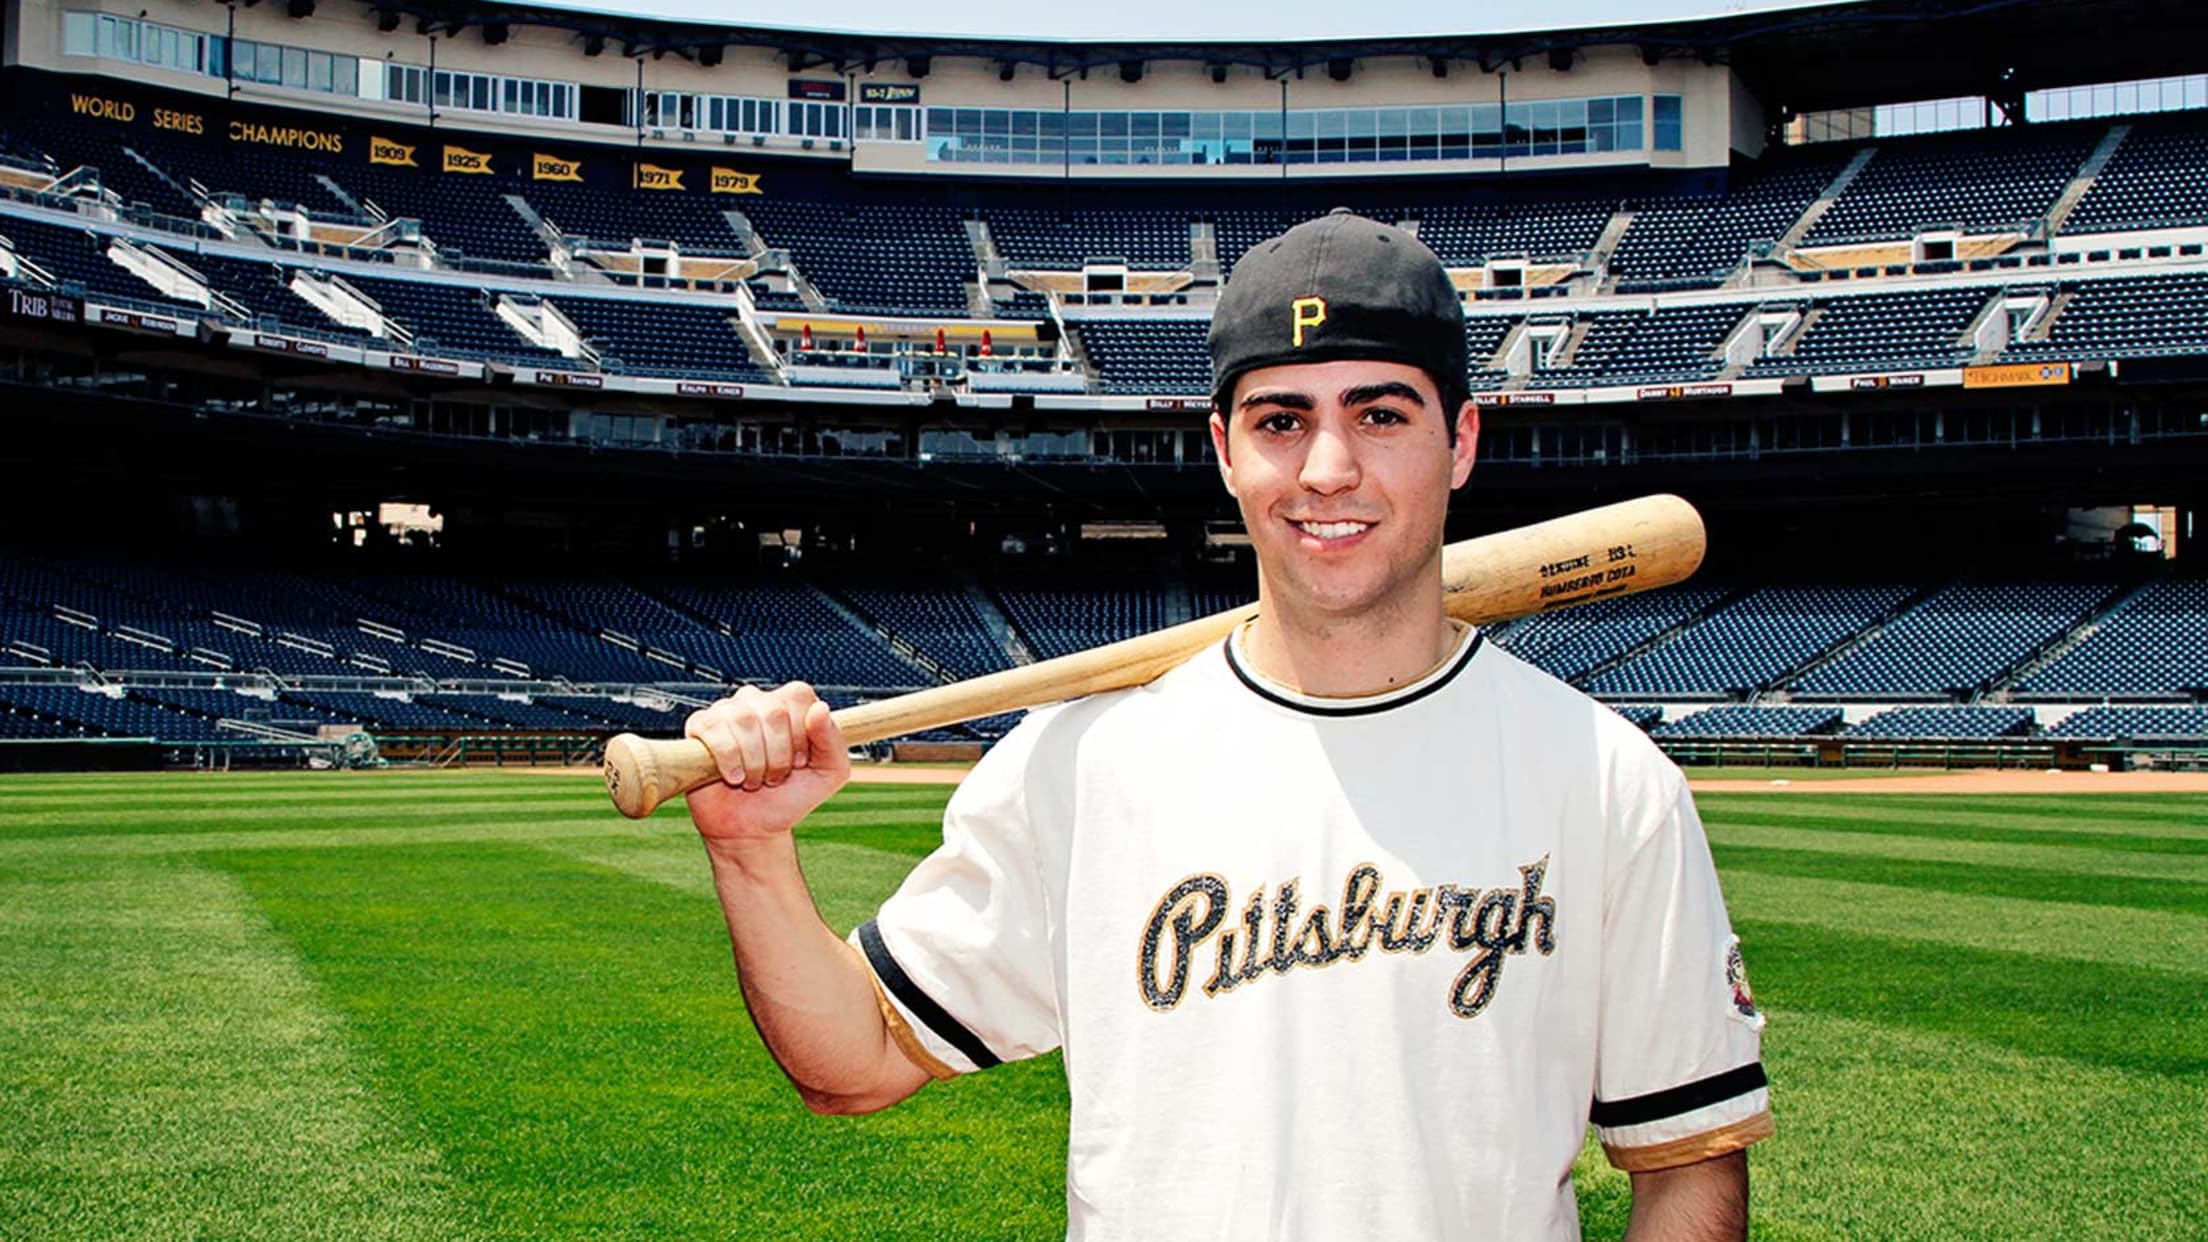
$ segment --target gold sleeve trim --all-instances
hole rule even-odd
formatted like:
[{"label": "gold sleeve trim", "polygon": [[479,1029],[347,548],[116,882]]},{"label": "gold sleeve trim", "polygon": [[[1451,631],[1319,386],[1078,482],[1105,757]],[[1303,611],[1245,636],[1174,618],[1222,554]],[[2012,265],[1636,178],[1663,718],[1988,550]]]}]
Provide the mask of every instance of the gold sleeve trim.
[{"label": "gold sleeve trim", "polygon": [[1628,1172],[1650,1172],[1696,1163],[1742,1149],[1775,1133],[1775,1123],[1770,1112],[1766,1110],[1753,1116],[1718,1129],[1655,1145],[1626,1148],[1605,1145],[1605,1153],[1612,1166]]},{"label": "gold sleeve trim", "polygon": [[949,1080],[959,1076],[957,1071],[930,1053],[913,1032],[901,1013],[890,999],[877,978],[873,982],[879,1010],[893,1040],[908,1059],[936,1080]]}]

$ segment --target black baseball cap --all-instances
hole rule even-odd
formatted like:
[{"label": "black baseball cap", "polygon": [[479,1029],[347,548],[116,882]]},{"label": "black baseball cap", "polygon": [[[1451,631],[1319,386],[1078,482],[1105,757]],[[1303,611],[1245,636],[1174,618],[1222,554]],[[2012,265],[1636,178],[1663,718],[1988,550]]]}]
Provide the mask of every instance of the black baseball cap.
[{"label": "black baseball cap", "polygon": [[1424,370],[1436,384],[1446,417],[1452,418],[1468,395],[1467,356],[1462,305],[1441,260],[1413,235],[1340,208],[1251,248],[1237,263],[1221,295],[1209,333],[1215,408],[1226,411],[1237,378],[1258,368],[1355,358],[1398,362]]}]

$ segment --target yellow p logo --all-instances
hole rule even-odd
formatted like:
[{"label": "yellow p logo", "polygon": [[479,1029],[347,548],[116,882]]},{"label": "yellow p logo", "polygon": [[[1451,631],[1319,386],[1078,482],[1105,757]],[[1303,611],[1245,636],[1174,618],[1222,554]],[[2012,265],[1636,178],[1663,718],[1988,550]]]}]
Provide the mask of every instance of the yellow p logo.
[{"label": "yellow p logo", "polygon": [[1327,317],[1327,305],[1324,297],[1308,296],[1295,299],[1292,304],[1293,345],[1299,347],[1303,346],[1306,328],[1316,328],[1324,323]]}]

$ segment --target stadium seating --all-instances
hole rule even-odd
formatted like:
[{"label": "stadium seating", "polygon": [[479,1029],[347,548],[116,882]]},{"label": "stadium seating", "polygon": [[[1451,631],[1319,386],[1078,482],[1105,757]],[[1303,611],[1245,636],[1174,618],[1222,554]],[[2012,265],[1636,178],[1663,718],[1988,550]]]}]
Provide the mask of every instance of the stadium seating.
[{"label": "stadium seating", "polygon": [[1038,656],[1048,658],[1157,630],[1165,625],[1165,606],[1162,593],[1155,585],[1144,581],[1102,583],[1090,578],[1081,585],[1007,585],[998,590],[1006,614]]},{"label": "stadium seating", "polygon": [[[213,720],[243,721],[262,726],[310,735],[322,726],[346,723],[337,714],[267,696],[241,694],[227,690],[189,689],[157,687],[130,690],[131,696]],[[226,736],[238,740],[248,735],[232,732]]]},{"label": "stadium seating", "polygon": [[1207,339],[1208,325],[1202,320],[1113,320],[1085,319],[1074,325],[1092,364],[1102,378],[1102,390],[1107,393],[1209,395],[1211,376]]},{"label": "stadium seating", "polygon": [[1618,666],[1596,675],[1587,687],[1597,693],[1643,697],[1668,694],[1713,694],[1751,692],[1849,636],[1908,597],[1908,588],[1894,586],[1858,587],[1767,587],[1755,591],[1682,630],[1679,634]]},{"label": "stadium seating", "polygon": [[416,700],[422,705],[491,722],[502,727],[528,732],[608,734],[612,731],[604,722],[546,704],[511,697],[474,695],[423,694]]},{"label": "stadium seating", "polygon": [[209,280],[212,287],[238,301],[252,316],[255,327],[291,335],[364,343],[371,339],[365,331],[330,321],[320,310],[290,290],[292,268],[213,254],[193,254],[189,264]]},{"label": "stadium seating", "polygon": [[950,208],[919,205],[829,204],[766,199],[750,202],[745,210],[768,245],[789,250],[803,274],[841,310],[920,313],[961,317],[968,312],[966,285],[979,271],[970,242],[956,214]]},{"label": "stadium seating", "polygon": [[1490,636],[1511,653],[1562,679],[1576,680],[1594,668],[1620,656],[1652,638],[1715,607],[1728,593],[1721,587],[1676,586],[1662,591],[1615,597],[1564,610],[1535,614],[1491,629]]},{"label": "stadium seating", "polygon": [[19,706],[6,700],[5,692],[0,692],[0,742],[64,740],[87,736],[87,731],[83,726],[39,712],[33,708]]},{"label": "stadium seating", "polygon": [[331,175],[364,205],[389,217],[422,220],[425,234],[448,255],[541,267],[549,253],[545,243],[505,198],[512,183],[492,178],[435,176],[355,165]]},{"label": "stadium seating", "polygon": [[1724,364],[1715,354],[1731,327],[1741,319],[1744,308],[1730,304],[1661,309],[1653,312],[1629,311],[1598,312],[1587,317],[1588,332],[1575,351],[1570,367],[1538,373],[1533,380],[1534,387],[1586,386],[1592,384],[1648,384],[1696,381],[1713,377]]},{"label": "stadium seating", "polygon": [[2139,743],[2169,741],[2197,744],[2208,740],[2208,706],[2171,707],[2100,706],[2072,714],[2046,731],[2050,737]]},{"label": "stadium seating", "polygon": [[678,733],[689,708],[661,710],[635,702],[599,697],[539,695],[535,701],[587,720],[596,720],[619,730],[649,733]]},{"label": "stadium seating", "polygon": [[1915,607],[1867,641],[1801,678],[1793,687],[1798,693],[1873,698],[1900,695],[1942,696],[1976,691],[2076,625],[2111,592],[2105,584],[1954,584]]},{"label": "stadium seating", "polygon": [[944,574],[928,576],[881,576],[837,584],[838,592],[860,612],[959,677],[970,677],[1011,667],[1010,657],[989,633],[970,596]]},{"label": "stadium seating", "polygon": [[1811,245],[1901,239],[1929,227],[1957,227],[1976,232],[2026,229],[2044,216],[2106,130],[2106,123],[2078,123],[2017,130],[1987,130],[1878,141],[1876,154],[1808,233],[1805,243]]},{"label": "stadium seating", "polygon": [[611,195],[589,186],[533,181],[520,194],[534,209],[564,235],[577,236],[624,249],[636,240],[674,241],[687,253],[735,254],[742,249],[739,237],[717,203],[708,203],[686,194],[649,194]]},{"label": "stadium seating", "polygon": [[1790,738],[1833,733],[1840,725],[1844,717],[1839,708],[1730,705],[1707,708],[1657,725],[1650,732],[1656,738],[1699,738],[1754,739]]},{"label": "stadium seating", "polygon": [[[653,671],[655,680],[677,679],[688,673],[701,680],[722,681],[730,679],[730,669],[750,657],[745,647],[734,638],[633,586],[608,580],[586,581],[521,578],[503,584],[507,591],[533,603],[583,633],[613,631],[623,641],[634,641],[645,659],[663,666]],[[631,663],[625,651],[619,657],[624,664]]]},{"label": "stadium seating", "polygon": [[2013,343],[2003,356],[2011,360],[2103,358],[2188,354],[2198,353],[2208,330],[2208,275],[2181,274],[2165,276],[2103,279],[2066,286],[2067,299],[2043,340]]},{"label": "stadium seating", "polygon": [[1985,289],[1963,288],[1826,298],[1817,303],[1818,317],[1799,337],[1790,356],[1760,360],[1748,369],[1748,376],[1929,368],[1960,365],[1974,352],[1963,334],[1989,296]]},{"label": "stadium seating", "polygon": [[28,714],[75,731],[80,736],[101,736],[186,741],[215,741],[238,736],[221,732],[211,719],[140,698],[81,689],[69,686],[0,685],[0,699]]},{"label": "stadium seating", "polygon": [[933,683],[926,673],[895,655],[876,634],[863,629],[828,604],[813,587],[796,581],[703,582],[685,578],[658,578],[643,584],[658,597],[713,626],[725,627],[731,638],[724,671],[730,679],[774,684],[799,678],[822,686],[915,687]]},{"label": "stadium seating", "polygon": [[1133,269],[1175,271],[1187,268],[1191,261],[1191,221],[1187,212],[1128,208],[1106,211],[1054,211],[1028,208],[992,207],[980,212],[993,240],[1011,268],[1037,270],[1078,270],[1090,259],[1120,259]]},{"label": "stadium seating", "polygon": [[2062,226],[2065,233],[2180,227],[2208,223],[2208,131],[2199,112],[2130,120],[2130,131]]},{"label": "stadium seating", "polygon": [[1621,293],[1711,283],[1735,267],[1755,242],[1775,242],[1788,232],[1845,163],[1847,152],[1816,145],[1797,152],[1779,152],[1735,169],[1722,190],[1651,197],[1630,204],[1635,216],[1609,262]]},{"label": "stadium seating", "polygon": [[353,275],[351,282],[381,305],[386,314],[413,330],[415,350],[464,356],[528,361],[541,366],[569,366],[571,361],[559,353],[532,346],[492,310],[493,300],[482,290],[472,286]]},{"label": "stadium seating", "polygon": [[675,375],[697,378],[718,378],[750,383],[766,382],[767,376],[751,359],[748,347],[731,322],[734,309],[664,301],[645,303],[636,301],[557,296],[551,301],[601,354],[601,366],[632,375]]},{"label": "stadium seating", "polygon": [[2022,695],[2123,696],[2155,696],[2208,689],[2208,580],[2184,579],[2151,583],[2106,616],[2086,638],[2015,687]]},{"label": "stadium seating", "polygon": [[1227,275],[1249,248],[1284,232],[1296,224],[1323,214],[1327,208],[1313,205],[1300,209],[1258,208],[1231,208],[1209,213],[1214,230],[1216,248],[1222,273]]},{"label": "stadium seating", "polygon": [[282,699],[344,721],[382,731],[477,732],[505,727],[504,722],[399,697],[366,693],[319,690],[315,691],[285,691]]},{"label": "stadium seating", "polygon": [[2032,709],[2013,707],[1980,707],[1930,706],[1894,708],[1855,723],[1840,732],[1848,738],[1911,740],[1970,740],[2022,737],[2031,731],[2034,721]]},{"label": "stadium seating", "polygon": [[1574,258],[1591,250],[1619,204],[1615,196],[1580,197],[1558,194],[1543,198],[1531,196],[1498,202],[1442,202],[1373,211],[1374,217],[1382,220],[1417,219],[1419,239],[1450,265],[1477,265],[1490,256],[1525,256],[1535,258]]},{"label": "stadium seating", "polygon": [[11,239],[18,251],[49,271],[64,288],[74,285],[90,297],[141,305],[164,314],[204,314],[202,306],[163,294],[107,257],[105,240],[83,230],[21,216],[0,216],[0,235]]},{"label": "stadium seating", "polygon": [[131,153],[145,154],[140,148],[151,149],[147,135],[133,135],[127,145],[114,135],[91,126],[62,124],[10,130],[11,142],[20,149],[37,151],[49,159],[57,173],[66,174],[83,167],[99,171],[101,184],[125,204],[168,216],[190,219],[198,214],[198,205],[186,192],[154,172]]}]

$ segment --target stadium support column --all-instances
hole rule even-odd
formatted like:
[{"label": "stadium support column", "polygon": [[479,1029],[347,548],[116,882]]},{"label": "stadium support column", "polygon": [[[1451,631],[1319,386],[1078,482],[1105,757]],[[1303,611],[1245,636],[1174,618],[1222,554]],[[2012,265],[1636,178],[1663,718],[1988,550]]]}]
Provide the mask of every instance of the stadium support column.
[{"label": "stadium support column", "polygon": [[1498,117],[1500,142],[1498,147],[1499,155],[1499,176],[1507,177],[1510,142],[1510,123],[1508,114],[1507,69],[1498,67],[1497,72],[1499,95],[1499,110]]}]

